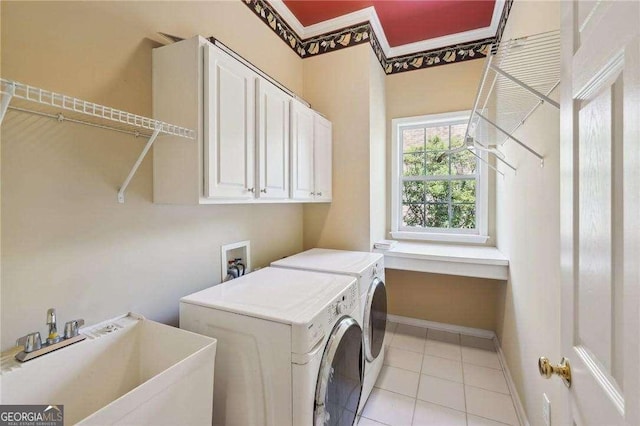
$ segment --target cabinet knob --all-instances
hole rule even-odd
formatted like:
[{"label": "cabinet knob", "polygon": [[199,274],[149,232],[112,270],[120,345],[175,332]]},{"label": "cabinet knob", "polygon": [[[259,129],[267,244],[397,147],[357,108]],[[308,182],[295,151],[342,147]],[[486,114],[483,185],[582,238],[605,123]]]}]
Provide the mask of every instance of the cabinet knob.
[{"label": "cabinet knob", "polygon": [[319,196],[322,196],[322,192],[319,192],[315,195]]},{"label": "cabinet knob", "polygon": [[262,193],[265,193],[266,195],[267,191],[267,188],[265,188],[259,191]]},{"label": "cabinet knob", "polygon": [[311,197],[312,196],[315,196],[316,195],[315,192],[310,192]]},{"label": "cabinet knob", "polygon": [[253,193],[255,192],[255,188],[247,188],[247,191]]}]

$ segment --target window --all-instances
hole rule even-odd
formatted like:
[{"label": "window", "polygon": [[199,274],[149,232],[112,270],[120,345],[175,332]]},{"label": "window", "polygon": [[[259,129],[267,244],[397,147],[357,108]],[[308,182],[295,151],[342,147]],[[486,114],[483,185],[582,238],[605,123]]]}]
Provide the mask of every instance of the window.
[{"label": "window", "polygon": [[424,239],[460,242],[486,242],[486,171],[481,161],[471,152],[464,148],[464,138],[469,116],[469,111],[398,119],[393,119],[392,216],[392,234],[394,238]]}]

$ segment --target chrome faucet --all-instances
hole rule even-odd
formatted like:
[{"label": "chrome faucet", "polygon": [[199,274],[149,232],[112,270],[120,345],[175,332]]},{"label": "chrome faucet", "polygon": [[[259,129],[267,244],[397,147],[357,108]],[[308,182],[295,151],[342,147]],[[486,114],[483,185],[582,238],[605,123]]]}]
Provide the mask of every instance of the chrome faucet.
[{"label": "chrome faucet", "polygon": [[47,324],[49,329],[49,333],[45,343],[43,343],[39,332],[34,332],[20,338],[16,342],[16,346],[24,346],[23,352],[18,353],[15,357],[18,361],[24,362],[53,351],[83,340],[87,337],[79,334],[79,329],[84,323],[83,319],[74,320],[65,323],[64,332],[64,338],[60,337],[57,331],[57,325],[56,312],[54,308],[50,308],[47,312]]},{"label": "chrome faucet", "polygon": [[50,308],[47,312],[47,324],[49,327],[49,333],[46,341],[49,345],[57,343],[62,339],[58,334],[57,329],[56,312],[54,308]]}]

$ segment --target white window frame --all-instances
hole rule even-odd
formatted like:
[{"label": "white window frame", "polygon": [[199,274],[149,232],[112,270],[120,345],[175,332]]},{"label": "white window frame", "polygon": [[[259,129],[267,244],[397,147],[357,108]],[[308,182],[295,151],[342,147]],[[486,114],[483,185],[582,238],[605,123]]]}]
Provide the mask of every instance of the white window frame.
[{"label": "white window frame", "polygon": [[[392,156],[391,179],[391,238],[400,239],[483,244],[488,241],[488,171],[486,165],[483,161],[478,161],[476,171],[476,229],[424,228],[402,227],[402,164],[403,159],[402,140],[401,131],[408,128],[450,125],[468,121],[471,111],[455,112],[412,117],[398,118],[392,120]],[[475,151],[480,156],[486,161],[486,153]]]}]

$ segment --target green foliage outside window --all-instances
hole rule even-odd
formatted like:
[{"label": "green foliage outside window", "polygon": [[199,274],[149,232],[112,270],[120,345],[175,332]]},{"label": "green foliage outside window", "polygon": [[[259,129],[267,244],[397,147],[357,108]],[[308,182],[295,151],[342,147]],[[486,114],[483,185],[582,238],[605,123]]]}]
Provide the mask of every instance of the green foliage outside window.
[{"label": "green foliage outside window", "polygon": [[440,134],[432,134],[427,137],[424,129],[413,129],[414,134],[409,133],[405,140],[403,152],[403,176],[402,207],[403,225],[410,227],[449,228],[465,228],[472,229],[476,227],[476,185],[475,174],[477,162],[475,157],[467,151],[449,154],[448,150],[462,145],[462,137],[458,135],[451,135],[452,131],[448,130],[451,142]]}]

